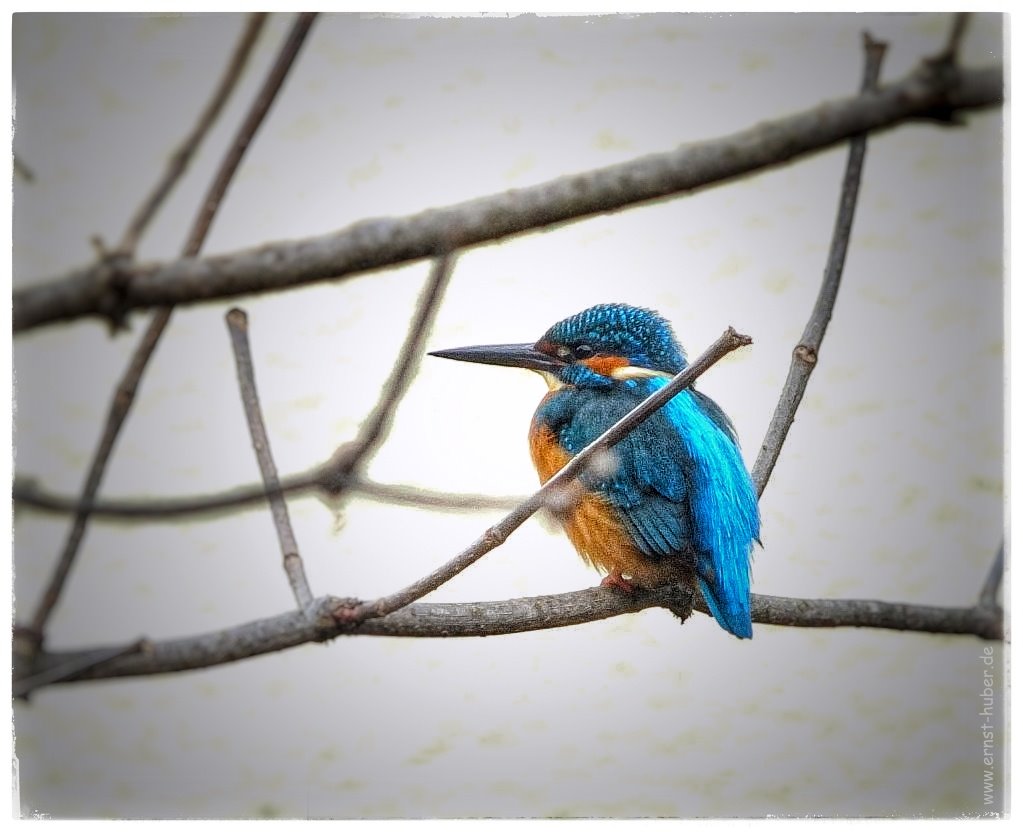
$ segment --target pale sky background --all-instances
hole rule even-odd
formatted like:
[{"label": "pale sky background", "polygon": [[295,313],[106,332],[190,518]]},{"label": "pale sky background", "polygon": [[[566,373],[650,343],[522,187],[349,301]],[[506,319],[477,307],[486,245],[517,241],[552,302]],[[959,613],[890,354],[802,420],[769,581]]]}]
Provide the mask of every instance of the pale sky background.
[{"label": "pale sky background", "polygon": [[[967,637],[757,626],[751,643],[734,640],[701,614],[681,626],[666,611],[652,610],[582,627],[480,640],[344,639],[185,675],[50,687],[14,710],[23,811],[59,817],[830,816],[957,816],[982,812],[981,641]],[[321,18],[231,189],[204,248],[207,254],[328,232],[365,217],[408,214],[729,133],[859,89],[864,28],[890,45],[882,77],[895,80],[945,42],[949,15],[804,15],[468,19]],[[842,292],[808,394],[762,503],[764,547],[754,565],[754,591],[788,596],[868,598],[945,605],[972,605],[1003,533],[1003,189],[1001,112],[971,115],[965,130],[909,125],[871,140]],[[754,346],[714,367],[699,383],[732,416],[752,465],[820,281],[847,151],[838,148],[778,170],[680,198],[469,251],[461,255],[429,348],[536,339],[551,323],[596,302],[625,301],[661,310],[695,357],[729,324],[753,336]],[[37,180],[14,179],[14,285],[50,278],[92,259],[90,234],[114,242],[209,95],[244,21],[241,16],[18,16],[14,17],[15,149]],[[253,510],[229,517],[145,526],[94,522],[50,630],[50,644],[63,648],[192,635],[289,610],[293,604],[268,511]],[[429,267],[421,264],[240,302],[249,312],[257,377],[278,469],[289,474],[321,461],[353,434],[380,390]],[[259,478],[239,400],[223,314],[231,303],[179,310],[146,377],[102,488],[107,496],[181,495],[222,489]],[[376,480],[458,491],[525,494],[535,487],[524,432],[545,387],[533,374],[427,359],[369,471]],[[16,471],[65,494],[78,491],[115,385],[145,323],[114,339],[95,321],[44,328],[15,339]],[[473,540],[498,514],[452,515],[352,500],[341,514],[308,497],[290,505],[314,593],[373,597],[422,576]],[[597,582],[564,538],[535,520],[429,600],[483,600],[575,590]],[[142,259],[174,258],[213,170],[291,21],[274,14],[224,116],[140,247]],[[24,511],[14,524],[16,613],[30,615],[66,534],[67,521]],[[1001,17],[975,15],[962,49],[967,66],[1003,60]]]}]

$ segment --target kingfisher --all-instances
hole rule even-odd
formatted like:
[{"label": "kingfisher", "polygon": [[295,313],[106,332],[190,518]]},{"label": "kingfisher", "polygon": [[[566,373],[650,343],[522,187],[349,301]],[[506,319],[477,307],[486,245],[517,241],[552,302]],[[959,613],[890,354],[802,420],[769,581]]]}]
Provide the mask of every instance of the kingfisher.
[{"label": "kingfisher", "polygon": [[[579,493],[554,512],[582,559],[606,575],[600,584],[625,591],[682,582],[701,592],[717,624],[739,638],[751,638],[750,561],[754,542],[759,543],[760,517],[755,490],[741,455],[736,430],[727,415],[711,398],[690,387],[681,391],[613,447],[602,465],[591,465],[579,476]],[[549,389],[534,414],[528,434],[530,452],[541,482],[546,482],[576,454],[687,366],[686,355],[667,320],[651,310],[618,303],[597,305],[557,322],[536,343],[475,346],[437,351],[429,354],[456,360],[529,369],[543,376]]]}]

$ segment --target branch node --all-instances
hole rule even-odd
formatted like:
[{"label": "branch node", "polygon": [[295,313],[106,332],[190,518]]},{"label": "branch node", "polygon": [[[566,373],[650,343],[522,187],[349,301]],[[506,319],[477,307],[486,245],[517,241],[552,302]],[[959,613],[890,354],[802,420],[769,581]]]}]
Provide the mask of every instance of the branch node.
[{"label": "branch node", "polygon": [[338,630],[345,632],[351,632],[366,617],[361,613],[364,605],[360,599],[354,597],[332,598],[328,609],[329,627],[331,632],[328,638],[338,634]]},{"label": "branch node", "polygon": [[97,307],[97,314],[105,319],[111,336],[128,330],[127,318],[130,308],[128,297],[132,276],[131,269],[133,262],[130,256],[119,250],[111,251],[106,250],[101,239],[93,236],[92,241],[100,255],[100,261],[98,265],[98,282],[101,292]]},{"label": "branch node", "polygon": [[817,363],[818,357],[816,349],[811,345],[800,343],[794,348],[793,353],[794,359],[799,361],[808,366],[813,366]]}]

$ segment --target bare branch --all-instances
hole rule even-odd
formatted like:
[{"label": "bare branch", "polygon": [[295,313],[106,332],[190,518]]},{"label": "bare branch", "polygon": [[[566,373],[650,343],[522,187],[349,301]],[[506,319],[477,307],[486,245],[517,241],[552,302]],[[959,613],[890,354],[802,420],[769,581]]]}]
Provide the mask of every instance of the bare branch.
[{"label": "bare branch", "polygon": [[[799,342],[793,351],[789,372],[752,473],[752,477],[758,496],[762,495],[776,463],[818,358],[818,354],[837,299],[857,201],[867,143],[867,135],[859,135],[851,141],[834,230],[823,280],[810,317]],[[865,63],[862,92],[869,93],[876,90],[881,66],[887,45],[873,40],[868,32],[864,32]]]},{"label": "bare branch", "polygon": [[953,18],[953,22],[946,45],[940,52],[926,60],[932,64],[938,64],[955,65],[958,60],[961,43],[971,16],[969,12],[957,12]]},{"label": "bare branch", "polygon": [[406,393],[421,361],[426,343],[453,269],[454,255],[446,252],[436,260],[427,283],[418,302],[416,311],[401,349],[375,407],[364,421],[354,441],[341,447],[321,470],[318,485],[335,496],[345,490],[355,471],[365,459],[375,451],[386,437],[396,408]]},{"label": "bare branch", "polygon": [[75,678],[115,660],[127,656],[142,653],[150,649],[151,643],[146,639],[140,639],[127,645],[77,652],[68,656],[66,660],[50,664],[43,670],[28,676],[17,677],[12,684],[12,695],[16,698],[27,699],[33,690]]},{"label": "bare branch", "polygon": [[997,595],[1003,579],[1005,566],[1004,559],[1004,540],[999,546],[979,596],[978,605],[985,608],[998,608]]},{"label": "bare branch", "polygon": [[[92,521],[139,522],[174,520],[186,516],[220,515],[236,509],[252,508],[261,505],[267,494],[265,487],[249,485],[214,494],[160,499],[125,499],[111,498],[93,503],[91,513]],[[346,491],[377,502],[453,512],[490,510],[507,511],[517,507],[526,496],[500,496],[427,490],[408,485],[380,483],[353,475],[340,486]],[[39,489],[31,477],[15,478],[13,496],[17,508],[28,508],[51,513],[66,514],[78,511],[79,504],[74,497],[54,494]],[[321,466],[303,473],[286,477],[279,487],[279,494],[302,496],[318,490],[326,490],[326,479],[330,478],[331,487],[337,489],[338,483],[331,471],[321,477]]]},{"label": "bare branch", "polygon": [[[344,601],[330,596],[314,600],[315,617],[310,619],[295,611],[198,636],[154,643],[144,653],[121,656],[60,682],[168,673],[214,666],[349,634],[398,637],[482,637],[577,625],[655,607],[676,608],[690,601],[676,585],[627,594],[600,587],[556,595],[472,603],[414,603],[380,618],[365,620],[356,630],[334,620],[332,613]],[[1002,640],[1001,612],[978,608],[941,607],[848,599],[805,599],[752,595],[752,619],[759,624],[796,627],[852,627],[973,636],[992,641]],[[34,670],[37,675],[96,651],[71,651],[38,654]],[[703,613],[708,612],[701,599],[695,597],[693,605]]]},{"label": "bare branch", "polygon": [[313,598],[291,524],[286,502],[280,491],[280,484],[258,398],[248,337],[248,318],[243,310],[235,308],[229,311],[226,316],[237,367],[240,391],[253,444],[269,501],[282,552],[283,566],[300,610],[309,611]]},{"label": "bare branch", "polygon": [[[290,477],[282,484],[275,479],[273,486],[247,486],[219,494],[151,503],[129,501],[112,507],[101,506],[101,511],[108,516],[126,515],[140,520],[152,515],[170,517],[193,513],[219,512],[229,508],[261,503],[268,493],[273,497],[316,489],[335,497],[346,490],[362,491],[373,499],[442,508],[469,509],[494,504],[494,499],[473,495],[446,495],[361,482],[355,472],[360,464],[385,438],[395,409],[406,392],[421,361],[423,350],[453,268],[454,254],[446,254],[437,259],[419,302],[404,343],[376,406],[364,422],[356,438],[339,449],[328,462],[300,474]],[[74,504],[65,499],[41,494],[29,483],[15,483],[15,499],[40,508],[60,510]],[[499,498],[496,504],[500,508],[513,507],[519,503]]]},{"label": "bare branch", "polygon": [[227,152],[205,198],[184,249],[184,258],[192,258],[199,252],[225,193],[253,138],[258,131],[284,83],[316,17],[316,13],[303,13],[298,15],[262,87],[257,95]]},{"label": "bare branch", "polygon": [[[80,504],[60,558],[42,597],[30,627],[38,643],[42,643],[46,623],[59,598],[84,536],[90,511],[118,435],[132,405],[143,374],[164,330],[169,323],[172,310],[168,307],[157,311],[144,334],[114,395],[100,442],[91,462]],[[300,15],[257,97],[226,155],[204,200],[183,251],[183,256],[189,258],[198,253],[228,185],[255,133],[262,121],[303,43],[314,16]]]},{"label": "bare branch", "polygon": [[246,25],[217,87],[190,133],[173,153],[162,176],[130,222],[117,248],[116,255],[132,258],[142,234],[155,214],[174,186],[187,170],[191,160],[225,105],[246,67],[249,57],[267,18],[267,13],[253,13],[248,16]]},{"label": "bare branch", "polygon": [[89,266],[47,283],[24,288],[14,293],[13,327],[16,332],[59,321],[157,306],[192,303],[291,288],[317,281],[337,279],[434,255],[439,251],[472,246],[652,200],[687,193],[811,154],[863,133],[882,130],[937,112],[988,108],[1003,101],[1003,68],[998,65],[982,69],[953,68],[948,74],[917,71],[879,91],[828,102],[788,117],[757,125],[731,136],[694,144],[609,167],[402,218],[365,220],[339,232],[305,240],[276,243],[226,255],[165,263],[131,265],[116,293],[104,280],[101,266]]},{"label": "bare branch", "polygon": [[33,170],[20,159],[17,154],[13,154],[12,159],[14,173],[21,177],[27,183],[34,183],[36,178]]},{"label": "bare branch", "polygon": [[704,353],[662,388],[647,398],[577,454],[540,489],[458,555],[425,577],[394,593],[369,602],[346,601],[339,605],[334,614],[347,625],[353,625],[389,614],[425,596],[458,574],[505,541],[508,536],[552,497],[575,479],[597,455],[613,446],[684,388],[690,385],[711,366],[725,355],[741,346],[750,344],[753,340],[729,327]]}]

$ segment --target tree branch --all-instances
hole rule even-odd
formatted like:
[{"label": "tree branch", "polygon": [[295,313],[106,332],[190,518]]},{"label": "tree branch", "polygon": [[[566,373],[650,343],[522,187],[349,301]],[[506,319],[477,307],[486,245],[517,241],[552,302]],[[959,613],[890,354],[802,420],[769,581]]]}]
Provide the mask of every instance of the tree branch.
[{"label": "tree branch", "polygon": [[750,344],[753,340],[729,327],[704,353],[670,381],[667,385],[648,397],[577,454],[536,492],[464,550],[455,557],[423,578],[396,592],[373,601],[361,602],[351,599],[343,601],[333,613],[340,621],[350,626],[391,613],[429,594],[505,541],[508,536],[540,508],[557,497],[601,454],[607,451],[684,388],[688,386],[725,355],[741,346]]},{"label": "tree branch", "polygon": [[985,108],[1001,104],[1004,95],[1001,65],[980,69],[953,68],[944,74],[920,69],[881,90],[828,102],[788,117],[754,126],[731,136],[697,143],[616,165],[401,218],[365,220],[339,232],[300,241],[275,243],[216,257],[131,266],[117,292],[104,282],[101,266],[89,266],[52,281],[14,292],[13,325],[15,332],[88,315],[118,316],[129,310],[176,304],[186,304],[284,289],[328,279],[334,280],[435,255],[438,251],[468,247],[652,200],[694,191],[816,152],[862,133],[882,130],[939,112]]},{"label": "tree branch", "polygon": [[[836,220],[823,280],[811,314],[800,340],[794,349],[789,371],[751,476],[759,497],[763,494],[802,399],[811,374],[816,366],[819,350],[832,315],[841,281],[857,201],[867,143],[866,135],[853,137],[850,146]],[[887,44],[873,40],[868,32],[864,32],[865,65],[861,91],[865,93],[875,92]]]},{"label": "tree branch", "polygon": [[192,130],[170,157],[162,176],[130,222],[114,254],[132,260],[142,234],[178,180],[184,175],[194,155],[225,105],[246,67],[249,57],[267,18],[267,13],[251,13],[245,27],[218,85]]},{"label": "tree branch", "polygon": [[[156,312],[134,353],[129,365],[116,390],[109,409],[104,431],[92,460],[80,502],[59,560],[41,599],[29,628],[38,643],[42,643],[46,624],[60,596],[84,536],[90,512],[119,432],[132,406],[143,374],[164,330],[170,321],[171,308],[162,308]],[[262,121],[303,43],[314,16],[300,15],[281,51],[268,77],[220,166],[197,216],[183,250],[183,257],[192,258],[198,253],[228,185],[255,133]]]},{"label": "tree branch", "polygon": [[[254,508],[262,503],[267,494],[265,487],[248,485],[213,494],[151,499],[130,499],[112,498],[94,502],[91,511],[92,521],[127,522],[171,521],[188,516],[220,515],[236,509]],[[428,490],[406,485],[382,483],[368,480],[354,474],[342,484],[343,490],[377,502],[418,507],[434,510],[455,512],[489,510],[508,511],[518,506],[526,496],[498,496]],[[74,513],[80,505],[74,497],[52,493],[39,489],[32,477],[15,478],[13,486],[13,496],[16,508],[28,508],[50,513],[65,514]],[[324,466],[318,466],[306,472],[285,477],[279,488],[279,494],[302,496],[318,490],[326,492],[328,486],[338,489],[337,478],[331,470],[321,476]]]},{"label": "tree branch", "polygon": [[997,595],[1004,576],[1004,540],[999,546],[980,593],[978,601],[978,606],[986,608],[998,608]]},{"label": "tree branch", "polygon": [[240,391],[253,445],[263,479],[282,553],[283,566],[299,608],[303,611],[309,611],[313,598],[291,524],[286,502],[280,492],[280,484],[259,402],[248,336],[248,318],[243,310],[235,308],[229,311],[226,316],[237,367]]},{"label": "tree branch", "polygon": [[958,61],[960,46],[970,19],[970,12],[958,12],[953,17],[953,22],[946,45],[939,53],[926,60],[933,64],[944,64],[955,65]]},{"label": "tree branch", "polygon": [[[153,643],[142,652],[113,659],[60,682],[170,673],[215,666],[350,634],[396,637],[483,637],[578,625],[656,607],[674,609],[690,601],[676,585],[626,595],[600,586],[563,594],[473,603],[413,603],[384,617],[367,620],[354,629],[335,620],[332,613],[344,601],[330,596],[314,600],[315,615],[310,619],[296,611],[197,636]],[[1002,639],[1002,612],[980,608],[942,607],[849,599],[800,599],[753,594],[752,617],[757,624],[794,627],[855,627],[953,635],[972,635],[989,642]],[[89,650],[38,654],[34,668],[37,675],[96,651]],[[692,604],[702,613],[708,613],[702,599],[695,597]]]},{"label": "tree branch", "polygon": [[354,474],[364,460],[376,450],[386,437],[396,408],[406,393],[421,362],[426,343],[452,272],[455,254],[445,253],[436,260],[426,285],[418,302],[415,314],[407,332],[406,337],[375,407],[364,421],[355,439],[341,447],[319,472],[317,486],[335,497],[346,489]]},{"label": "tree branch", "polygon": [[36,178],[34,171],[21,160],[16,153],[12,157],[13,170],[15,174],[21,177],[23,181],[30,184],[35,182]]}]

